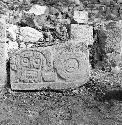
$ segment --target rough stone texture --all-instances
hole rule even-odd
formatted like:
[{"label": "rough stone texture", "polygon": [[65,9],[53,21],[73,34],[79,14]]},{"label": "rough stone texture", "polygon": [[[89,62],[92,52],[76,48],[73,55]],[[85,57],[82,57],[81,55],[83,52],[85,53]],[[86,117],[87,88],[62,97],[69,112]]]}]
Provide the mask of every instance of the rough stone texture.
[{"label": "rough stone texture", "polygon": [[6,34],[5,31],[6,27],[5,18],[4,16],[0,18],[0,87],[4,85],[5,85],[6,75],[6,67],[5,52],[5,44],[6,36],[5,38]]},{"label": "rough stone texture", "polygon": [[86,43],[86,45],[88,45],[93,43],[93,27],[88,25],[83,25],[75,24],[71,24],[71,32],[73,39],[76,39],[74,40],[79,42],[80,41]]},{"label": "rough stone texture", "polygon": [[10,58],[10,62],[11,68],[10,67],[11,73],[11,83],[12,89],[17,89],[22,90],[29,89],[31,90],[40,89],[44,87],[50,87],[54,89],[59,89],[72,87],[74,88],[78,86],[83,84],[87,79],[88,81],[90,67],[89,66],[89,62],[87,57],[85,53],[79,49],[80,50],[74,51],[76,50],[75,46],[72,45],[72,51],[69,50],[71,50],[70,46],[63,43],[62,45],[58,45],[54,47],[40,48],[19,50],[13,54]]},{"label": "rough stone texture", "polygon": [[76,11],[78,10],[74,11],[74,17],[75,21],[79,22],[77,23],[82,23],[87,24],[88,22],[88,12],[86,11]]},{"label": "rough stone texture", "polygon": [[90,75],[89,53],[88,49],[88,45],[93,43],[93,27],[86,25],[81,25],[73,24],[71,28],[72,32],[75,36],[74,38],[64,43],[46,47],[32,48],[24,49],[20,49],[18,50],[10,56],[10,72],[11,86],[13,90],[33,90],[37,89],[38,90],[44,87],[50,87],[53,89],[58,89],[75,88],[81,85],[82,85],[89,79]]}]

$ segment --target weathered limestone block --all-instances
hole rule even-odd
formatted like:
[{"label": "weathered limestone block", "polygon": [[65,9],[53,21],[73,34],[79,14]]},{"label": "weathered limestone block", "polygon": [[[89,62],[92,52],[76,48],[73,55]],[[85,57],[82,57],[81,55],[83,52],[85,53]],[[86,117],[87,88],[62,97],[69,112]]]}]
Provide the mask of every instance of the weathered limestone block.
[{"label": "weathered limestone block", "polygon": [[[10,72],[11,86],[13,90],[30,90],[41,89],[44,87],[50,87],[53,89],[65,89],[70,87],[73,88],[77,87],[83,84],[89,79],[90,73],[89,56],[88,45],[93,43],[93,27],[86,25],[71,24],[71,33],[73,34],[74,38],[68,42],[62,43],[55,45],[46,47],[32,48],[27,48],[18,50],[10,56]],[[37,32],[33,29],[28,30],[29,28],[30,27],[26,27],[22,29],[20,29],[21,35],[22,33],[24,42],[36,42],[40,37],[41,39],[41,33]]]},{"label": "weathered limestone block", "polygon": [[6,33],[6,20],[4,16],[3,15],[1,19],[0,17],[0,87],[5,85],[6,77],[6,66],[5,51],[5,47]]},{"label": "weathered limestone block", "polygon": [[36,4],[34,5],[33,5],[29,11],[23,11],[26,13],[30,13],[30,14],[34,13],[36,15],[41,15],[47,13],[49,12],[47,11],[49,11],[47,6],[41,6],[37,4]]},{"label": "weathered limestone block", "polygon": [[14,42],[17,38],[17,33],[19,32],[19,28],[16,26],[18,25],[8,24],[6,31],[7,29],[7,31],[11,36]]},{"label": "weathered limestone block", "polygon": [[83,48],[79,45],[80,46],[75,45],[69,41],[68,45],[64,45],[64,47],[62,46],[58,48],[54,59],[54,66],[56,69],[58,75],[67,82],[74,82],[75,85],[75,82],[80,82],[80,84],[82,84],[87,80],[88,80],[89,75],[90,71],[90,67],[87,52],[80,48]]},{"label": "weathered limestone block", "polygon": [[87,72],[85,71],[88,69],[87,65],[88,67],[88,63],[86,59],[85,60],[85,55],[83,54],[68,52],[66,53],[62,53],[61,55],[57,55],[55,61],[54,65],[57,70],[57,72],[60,76],[61,77],[67,81],[76,81],[80,79],[81,82],[84,78]]},{"label": "weathered limestone block", "polygon": [[28,42],[32,43],[36,42],[40,39],[44,40],[43,39],[43,35],[42,32],[40,32],[33,28],[29,27],[21,27],[20,30],[20,36],[22,37],[20,37],[22,41],[28,43]]},{"label": "weathered limestone block", "polygon": [[73,16],[76,22],[77,21],[78,23],[82,23],[87,24],[88,22],[88,12],[84,10],[83,11],[75,10],[74,12],[74,16]]},{"label": "weathered limestone block", "polygon": [[117,24],[117,25],[120,29],[121,35],[121,39],[120,43],[121,49],[121,55],[122,53],[122,20],[119,20]]},{"label": "weathered limestone block", "polygon": [[10,62],[11,79],[11,83],[12,89],[23,90],[29,89],[30,90],[37,89],[41,89],[44,87],[50,87],[53,89],[60,89],[64,88],[75,87],[74,88],[82,84],[87,81],[89,77],[90,69],[88,59],[85,52],[84,54],[79,48],[76,53],[75,48],[72,44],[72,52],[71,49],[68,48],[69,45],[61,44],[63,45],[56,45],[52,47],[39,48],[31,49],[33,48],[28,49],[20,50],[13,54],[10,58]]},{"label": "weathered limestone block", "polygon": [[85,45],[93,44],[93,27],[92,26],[84,25],[75,24],[71,24],[71,33],[73,37],[74,42],[78,42],[76,43],[83,42],[87,44]]},{"label": "weathered limestone block", "polygon": [[27,82],[34,83],[32,82],[38,83],[36,82],[41,81],[39,74],[40,72],[42,62],[41,58],[42,60],[42,56],[40,52],[40,51],[27,50],[23,50],[17,53],[13,53],[15,54],[10,58],[11,60],[10,65],[11,63],[11,70],[15,72],[10,72],[14,75],[11,75],[11,78],[13,82],[18,82],[16,83],[21,82],[25,83]]},{"label": "weathered limestone block", "polygon": [[[47,82],[52,81],[56,80],[55,79],[54,80],[50,71],[51,65],[51,59],[50,55],[51,55],[49,51],[45,49],[46,50],[38,49],[22,49],[17,51],[10,57],[11,77],[11,81],[12,89],[21,89],[21,87],[18,88],[18,86],[30,84],[35,84],[35,86],[39,86],[38,85],[43,87],[43,81]],[[26,87],[23,89],[33,89],[33,87],[27,88]],[[39,89],[39,87],[35,88],[38,89]],[[54,74],[53,75],[54,77]]]}]

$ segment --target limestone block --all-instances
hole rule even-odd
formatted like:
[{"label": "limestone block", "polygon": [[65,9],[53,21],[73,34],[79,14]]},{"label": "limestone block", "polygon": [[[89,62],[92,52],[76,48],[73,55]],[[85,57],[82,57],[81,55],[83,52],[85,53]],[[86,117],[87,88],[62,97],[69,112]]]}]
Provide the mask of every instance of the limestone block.
[{"label": "limestone block", "polygon": [[80,5],[80,0],[70,0],[70,2],[74,2],[75,4]]},{"label": "limestone block", "polygon": [[5,85],[6,77],[6,62],[5,55],[6,51],[5,53],[5,46],[6,34],[5,30],[6,32],[6,25],[5,18],[3,17],[1,18],[0,19],[0,86],[4,86]]},{"label": "limestone block", "polygon": [[73,40],[76,42],[80,42],[78,41],[86,43],[87,45],[92,44],[93,44],[93,40],[94,42],[93,37],[93,27],[91,26],[86,25],[72,24],[71,27],[71,35],[73,36]]},{"label": "limestone block", "polygon": [[22,27],[20,28],[21,40],[23,40],[23,42],[33,42],[31,43],[36,42],[40,39],[43,39],[43,35],[42,32],[40,32],[38,31],[33,28],[29,27]]},{"label": "limestone block", "polygon": [[41,80],[40,77],[40,73],[42,62],[41,58],[42,56],[40,52],[38,51],[33,52],[33,50],[23,50],[17,53],[13,53],[15,54],[10,57],[11,72],[12,76],[11,74],[11,79],[12,83],[11,84],[15,83],[19,83],[20,82],[25,83],[29,82],[31,83],[35,82],[36,83]]},{"label": "limestone block", "polygon": [[41,15],[48,12],[48,10],[47,6],[41,6],[36,4],[34,5],[33,5],[29,11],[24,11],[27,13],[31,13],[29,14],[34,13],[36,15]]},{"label": "limestone block", "polygon": [[2,16],[0,19],[0,39],[5,40],[0,42],[5,42],[6,36],[6,31],[4,30],[6,30],[5,17]]},{"label": "limestone block", "polygon": [[86,56],[86,54],[81,51],[80,50],[76,52],[74,47],[72,45],[72,51],[69,51],[68,46],[69,45],[66,46],[64,42],[62,45],[57,45],[43,48],[41,47],[33,49],[32,48],[17,50],[10,58],[10,64],[11,80],[11,84],[13,91],[14,89],[21,90],[28,90],[26,89],[32,90],[37,89],[41,89],[44,87],[50,87],[53,89],[61,89],[65,88],[74,87],[74,88],[82,84],[87,81],[89,77],[89,73],[90,69],[88,59]]},{"label": "limestone block", "polygon": [[82,23],[87,24],[88,22],[88,12],[84,10],[83,11],[75,10],[74,13],[74,17],[73,15],[74,20],[78,22],[78,23]]},{"label": "limestone block", "polygon": [[18,32],[18,27],[15,25],[11,24],[7,26],[9,27],[6,29],[11,35],[14,41],[15,41],[17,36],[16,35]]},{"label": "limestone block", "polygon": [[121,40],[120,45],[121,43],[121,49],[122,47],[122,20],[119,20],[117,24],[118,28],[119,27],[121,31]]},{"label": "limestone block", "polygon": [[89,65],[87,59],[85,58],[85,54],[69,52],[65,52],[60,55],[57,55],[54,62],[54,66],[57,70],[58,75],[61,75],[59,76],[67,81],[71,81],[69,82],[73,81],[74,82],[78,80],[79,81],[82,83],[87,79],[85,78],[89,76],[88,75]]}]

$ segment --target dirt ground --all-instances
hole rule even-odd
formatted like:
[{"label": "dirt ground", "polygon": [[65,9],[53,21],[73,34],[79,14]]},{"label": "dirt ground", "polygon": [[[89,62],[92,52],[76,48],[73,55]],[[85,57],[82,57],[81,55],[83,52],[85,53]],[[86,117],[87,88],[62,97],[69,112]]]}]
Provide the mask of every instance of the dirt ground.
[{"label": "dirt ground", "polygon": [[83,92],[77,93],[78,94],[66,93],[65,94],[58,92],[45,91],[25,92],[18,92],[12,91],[8,88],[3,88],[0,95],[0,125],[122,125],[122,116],[121,111],[122,113],[122,107],[121,103],[115,102],[114,102],[112,107],[107,103],[102,103],[94,101],[91,96],[89,96]]}]

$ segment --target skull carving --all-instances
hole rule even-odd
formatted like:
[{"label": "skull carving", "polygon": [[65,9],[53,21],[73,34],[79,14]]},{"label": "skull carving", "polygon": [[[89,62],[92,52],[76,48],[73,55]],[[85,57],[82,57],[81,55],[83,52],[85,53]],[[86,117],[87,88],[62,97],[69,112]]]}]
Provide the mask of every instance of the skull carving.
[{"label": "skull carving", "polygon": [[[17,61],[16,58],[17,60],[17,55],[13,56],[13,60],[11,60],[11,70],[13,70],[17,72],[17,73],[14,72],[17,77],[19,80],[19,81],[27,83],[25,82],[37,82],[41,79],[40,77],[41,73],[40,73],[42,61],[42,56],[41,52],[33,50],[25,50],[21,51],[18,55],[19,55],[18,62]],[[18,66],[17,64],[18,63]]]}]

